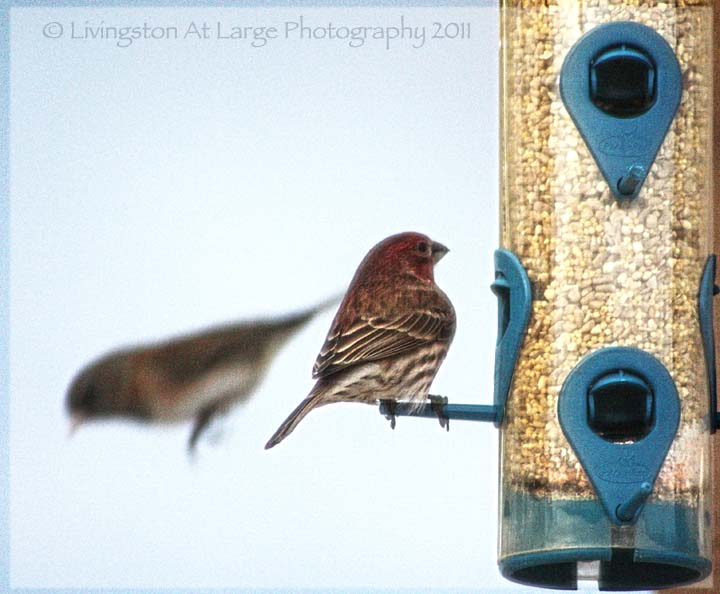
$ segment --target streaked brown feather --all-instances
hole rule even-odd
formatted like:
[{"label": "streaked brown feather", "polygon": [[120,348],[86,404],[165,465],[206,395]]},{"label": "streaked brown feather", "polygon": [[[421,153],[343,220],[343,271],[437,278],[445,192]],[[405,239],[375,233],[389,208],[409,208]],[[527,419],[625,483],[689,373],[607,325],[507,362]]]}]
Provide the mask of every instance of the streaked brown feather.
[{"label": "streaked brown feather", "polygon": [[451,303],[443,292],[433,283],[428,283],[420,279],[409,285],[406,278],[386,292],[390,297],[392,303],[384,304],[365,299],[364,289],[374,290],[373,287],[351,285],[340,312],[351,312],[350,316],[337,315],[312,370],[314,379],[326,377],[350,366],[401,354],[425,344],[438,341],[449,342],[454,334],[455,316]]},{"label": "streaked brown feather", "polygon": [[313,368],[313,376],[317,381],[307,398],[292,412],[266,444],[266,448],[272,448],[288,436],[307,413],[314,408],[332,402],[360,402],[373,404],[379,399],[401,400],[419,403],[425,400],[434,377],[447,352],[455,330],[455,315],[453,307],[446,295],[434,283],[433,267],[448,249],[424,235],[410,232],[388,237],[373,247],[360,264],[340,306]]}]

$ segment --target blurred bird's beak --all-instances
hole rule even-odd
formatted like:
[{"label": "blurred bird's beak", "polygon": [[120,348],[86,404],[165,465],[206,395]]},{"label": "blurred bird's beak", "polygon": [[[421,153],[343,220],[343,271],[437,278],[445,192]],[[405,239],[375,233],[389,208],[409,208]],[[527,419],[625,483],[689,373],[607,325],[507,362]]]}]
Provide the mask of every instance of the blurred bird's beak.
[{"label": "blurred bird's beak", "polygon": [[69,433],[68,437],[72,438],[78,429],[85,421],[85,416],[80,414],[76,413],[72,415],[70,422]]},{"label": "blurred bird's beak", "polygon": [[431,249],[432,257],[434,264],[437,264],[442,258],[449,250],[446,246],[438,242],[432,242]]}]

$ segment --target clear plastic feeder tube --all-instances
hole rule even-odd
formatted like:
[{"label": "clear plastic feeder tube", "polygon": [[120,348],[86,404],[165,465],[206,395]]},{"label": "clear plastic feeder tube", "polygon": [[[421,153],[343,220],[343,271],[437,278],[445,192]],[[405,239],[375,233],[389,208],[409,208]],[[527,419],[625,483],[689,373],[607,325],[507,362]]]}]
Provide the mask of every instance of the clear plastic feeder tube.
[{"label": "clear plastic feeder tube", "polygon": [[[501,244],[519,258],[531,281],[533,300],[529,325],[516,366],[501,436],[500,560],[503,573],[514,581],[565,588],[582,579],[597,579],[605,589],[654,588],[695,581],[708,574],[711,555],[710,511],[711,465],[708,382],[698,311],[700,279],[712,246],[712,172],[711,168],[712,70],[712,3],[708,1],[599,0],[503,1],[501,11],[501,101],[502,105]],[[588,355],[606,347],[631,347],[649,353],[669,371],[680,399],[680,424],[643,510],[635,523],[620,526],[610,521],[587,474],[562,429],[558,417],[558,398],[570,372]],[[601,24],[630,20],[654,29],[673,49],[682,73],[682,95],[677,112],[636,198],[618,201],[560,97],[559,75],[567,54],[580,38]],[[622,142],[632,145],[632,134]]]}]

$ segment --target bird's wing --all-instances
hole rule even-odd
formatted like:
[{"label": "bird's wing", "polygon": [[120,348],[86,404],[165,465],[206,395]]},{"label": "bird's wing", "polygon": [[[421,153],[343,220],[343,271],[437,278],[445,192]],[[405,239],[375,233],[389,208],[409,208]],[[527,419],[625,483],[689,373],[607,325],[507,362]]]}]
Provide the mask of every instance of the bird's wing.
[{"label": "bird's wing", "polygon": [[388,319],[379,316],[360,318],[346,329],[336,326],[332,328],[318,356],[313,369],[313,377],[318,378],[327,376],[349,366],[368,361],[378,360],[405,352],[425,343],[439,341],[449,341],[454,331],[454,314],[450,311],[438,308],[420,310]]}]

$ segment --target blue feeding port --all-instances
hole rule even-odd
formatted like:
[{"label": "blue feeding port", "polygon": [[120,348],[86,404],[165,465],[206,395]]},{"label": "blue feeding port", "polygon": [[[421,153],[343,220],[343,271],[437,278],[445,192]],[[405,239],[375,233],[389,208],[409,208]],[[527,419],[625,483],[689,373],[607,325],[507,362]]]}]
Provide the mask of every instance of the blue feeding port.
[{"label": "blue feeding port", "polygon": [[503,480],[502,497],[502,535],[504,548],[519,551],[501,558],[500,569],[504,576],[519,583],[550,588],[575,589],[579,581],[585,579],[596,581],[600,590],[612,591],[661,588],[695,582],[709,575],[712,564],[703,551],[703,534],[711,529],[709,514],[689,501],[671,501],[654,493],[654,487],[680,423],[680,400],[672,377],[663,364],[652,355],[634,347],[606,347],[592,352],[580,360],[564,382],[558,401],[557,418],[562,430],[592,486],[592,497],[580,490],[549,489],[542,496],[530,485],[512,485]]},{"label": "blue feeding port", "polygon": [[672,49],[660,34],[648,27],[634,22],[613,22],[596,27],[581,38],[567,54],[560,74],[560,89],[563,102],[589,149],[615,198],[620,201],[632,200],[637,197],[657,155],[679,106],[682,92],[682,77],[679,63]]},{"label": "blue feeding port", "polygon": [[582,359],[568,376],[561,390],[558,406],[559,421],[565,435],[580,461],[611,522],[616,525],[633,524],[652,491],[653,485],[677,431],[680,415],[680,402],[674,382],[665,367],[653,356],[639,349],[628,347],[608,347],[593,352]]}]

